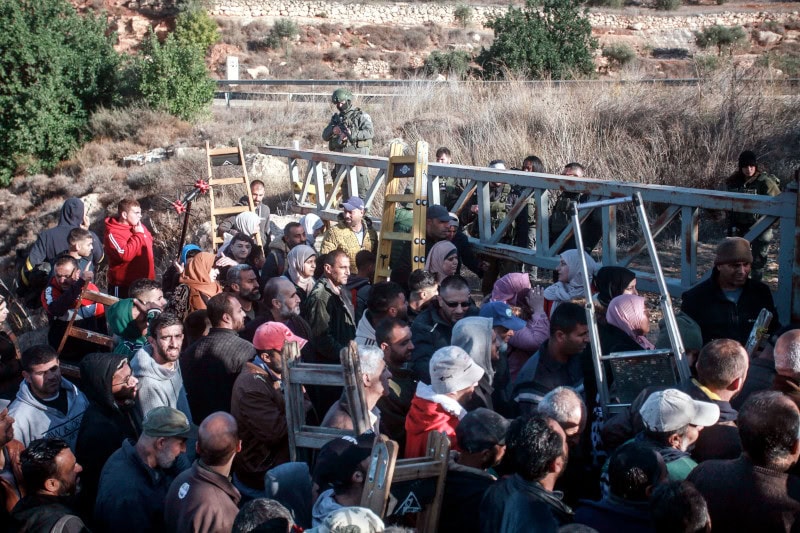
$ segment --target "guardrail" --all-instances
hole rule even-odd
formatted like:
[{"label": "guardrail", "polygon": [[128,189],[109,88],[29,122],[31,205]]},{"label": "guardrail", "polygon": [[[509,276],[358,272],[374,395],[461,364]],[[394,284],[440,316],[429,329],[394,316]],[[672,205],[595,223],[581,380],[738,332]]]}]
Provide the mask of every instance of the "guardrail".
[{"label": "guardrail", "polygon": [[[548,199],[550,192],[585,193],[597,198],[627,197],[639,192],[649,212],[658,214],[649,226],[655,239],[675,220],[679,220],[680,277],[665,276],[670,295],[679,296],[711,273],[698,276],[698,251],[699,211],[703,209],[750,213],[760,217],[744,237],[751,240],[777,224],[778,282],[775,300],[782,324],[800,319],[800,266],[797,252],[800,248],[800,214],[797,191],[788,191],[773,197],[709,190],[599,180],[458,165],[446,165],[429,162],[428,198],[434,203],[439,202],[439,180],[443,178],[464,179],[468,186],[455,205],[447,206],[449,211],[457,211],[467,203],[469,189],[476,188],[478,211],[478,238],[470,237],[471,244],[480,252],[499,258],[506,258],[554,270],[560,261],[557,252],[572,234],[572,222],[558,235],[549,236],[549,218]],[[326,220],[336,220],[340,211],[335,204],[346,179],[351,190],[357,190],[356,167],[367,167],[375,177],[364,199],[369,210],[384,185],[388,164],[387,157],[355,155],[284,147],[262,146],[258,152],[289,160],[289,180],[300,187],[293,208],[298,213],[315,212]],[[603,233],[600,243],[603,264],[629,266],[647,249],[643,240],[632,243],[623,256],[617,248],[618,228],[616,205],[600,207]],[[504,232],[527,204],[530,197],[536,208],[536,249],[529,249],[499,242]],[[492,183],[507,183],[521,190],[518,200],[509,210],[505,220],[493,231],[490,222],[490,187]],[[657,291],[654,273],[633,269],[636,273],[638,286],[647,291]],[[333,181],[326,186],[326,177],[329,173]]]}]

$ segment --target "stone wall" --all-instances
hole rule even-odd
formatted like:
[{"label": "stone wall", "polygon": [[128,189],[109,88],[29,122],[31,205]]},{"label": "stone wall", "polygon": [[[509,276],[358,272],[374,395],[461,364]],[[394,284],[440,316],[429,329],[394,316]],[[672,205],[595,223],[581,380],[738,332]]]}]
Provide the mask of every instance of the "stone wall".
[{"label": "stone wall", "polygon": [[[415,26],[430,22],[446,25],[455,25],[455,19],[453,14],[456,4],[410,3],[363,4],[310,0],[217,0],[210,9],[212,15],[250,18],[261,17],[280,17],[310,19],[319,23],[330,21],[371,24],[389,24],[401,26]],[[781,21],[798,18],[798,11],[787,13],[752,12],[681,15],[670,14],[616,15],[592,11],[589,16],[592,26],[600,28],[666,31],[677,29],[695,29],[717,24],[729,26],[750,24],[767,20]],[[480,26],[487,20],[506,11],[506,6],[473,6],[473,25]]]}]

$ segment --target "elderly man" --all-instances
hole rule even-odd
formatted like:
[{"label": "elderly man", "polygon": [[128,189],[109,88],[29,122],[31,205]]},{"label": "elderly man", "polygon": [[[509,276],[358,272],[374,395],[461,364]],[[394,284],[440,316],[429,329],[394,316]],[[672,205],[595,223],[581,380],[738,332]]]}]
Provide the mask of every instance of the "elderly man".
[{"label": "elderly man", "polygon": [[682,294],[681,310],[697,322],[701,329],[704,344],[716,339],[725,338],[736,340],[745,345],[751,330],[762,308],[772,312],[774,317],[769,328],[770,333],[776,332],[780,325],[777,319],[777,313],[769,286],[750,278],[753,257],[748,240],[738,237],[730,237],[723,240],[717,247],[714,266],[711,277]]},{"label": "elderly man", "polygon": [[779,337],[775,345],[773,354],[774,358],[774,364],[776,373],[773,384],[774,390],[780,391],[786,395],[800,407],[800,330],[795,329],[788,331]]},{"label": "elderly man", "polygon": [[[376,406],[379,399],[388,394],[389,387],[388,380],[392,376],[384,360],[384,352],[375,346],[360,346],[358,351],[360,362],[362,383],[371,428],[376,434],[380,433],[378,425],[380,412]],[[331,407],[322,422],[321,426],[353,431],[354,427],[351,408],[344,395]]]},{"label": "elderly man", "polygon": [[[296,335],[301,338],[309,339],[311,335],[310,325],[300,314],[300,299],[295,286],[289,279],[283,276],[270,279],[265,285],[262,298],[260,312],[253,320],[247,323],[244,329],[240,333],[240,337],[252,342],[256,329],[266,322],[279,322],[285,325]],[[307,344],[303,349],[303,356],[309,348]]]},{"label": "elderly man", "polygon": [[794,403],[779,392],[769,391],[752,394],[739,411],[738,426],[744,453],[736,460],[715,460],[703,462],[687,477],[697,488],[706,500],[714,531],[728,532],[741,531],[795,531],[800,513],[800,479],[786,472],[797,462],[800,455],[800,413]]},{"label": "elderly man", "polygon": [[463,406],[468,403],[485,372],[462,348],[454,346],[447,346],[435,351],[429,362],[431,385],[419,381],[405,424],[406,434],[405,457],[411,458],[424,456],[427,443],[427,433],[433,430],[443,432],[449,437],[452,449],[460,450],[456,437],[456,428],[466,412]]},{"label": "elderly man", "polygon": [[266,322],[257,328],[253,342],[257,354],[252,361],[247,363],[234,383],[230,410],[237,422],[243,450],[237,455],[233,465],[235,486],[245,495],[251,498],[264,497],[264,476],[267,470],[289,461],[288,427],[286,417],[286,406],[282,388],[282,377],[283,363],[282,352],[285,342],[297,342],[301,349],[307,341],[293,334],[286,325],[279,322]]},{"label": "elderly man", "polygon": [[148,412],[142,423],[142,433],[138,440],[125,440],[120,448],[110,456],[102,469],[94,511],[94,522],[98,530],[119,533],[165,530],[164,515],[164,501],[171,483],[177,474],[176,461],[178,456],[186,451],[186,440],[197,438],[197,429],[181,411],[163,405]]},{"label": "elderly man", "polygon": [[361,198],[354,196],[345,201],[342,205],[344,219],[335,226],[331,227],[324,236],[320,249],[320,254],[326,254],[338,248],[347,253],[351,265],[356,266],[356,256],[360,250],[367,250],[375,253],[378,243],[377,235],[364,218],[365,214],[365,204]]},{"label": "elderly man", "polygon": [[238,506],[241,496],[230,480],[231,467],[235,456],[241,449],[236,421],[229,413],[217,412],[208,416],[199,427],[196,449],[198,458],[190,469],[180,474],[172,483],[165,499],[165,520],[168,531],[179,533],[212,533],[222,531],[230,531],[238,511]]}]

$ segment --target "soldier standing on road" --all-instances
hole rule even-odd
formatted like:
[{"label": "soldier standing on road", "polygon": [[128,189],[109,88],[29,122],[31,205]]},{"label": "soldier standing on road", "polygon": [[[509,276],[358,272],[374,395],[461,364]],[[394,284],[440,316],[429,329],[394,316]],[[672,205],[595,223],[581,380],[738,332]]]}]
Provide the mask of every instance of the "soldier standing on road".
[{"label": "soldier standing on road", "polygon": [[[339,88],[332,93],[332,102],[336,107],[338,112],[334,114],[322,134],[323,140],[328,141],[330,151],[354,154],[369,155],[374,133],[371,117],[359,108],[352,106],[353,95],[349,89]],[[366,200],[366,193],[369,186],[369,177],[366,167],[356,167],[358,178],[358,196]],[[342,197],[347,198],[355,195],[349,188],[349,182],[345,181],[345,190]],[[338,173],[338,164],[332,172],[335,177]]]},{"label": "soldier standing on road", "polygon": [[[740,154],[738,164],[738,170],[726,180],[726,187],[729,192],[775,196],[781,193],[779,179],[775,176],[762,171],[758,168],[757,157],[753,151],[745,151]],[[761,282],[766,264],[769,245],[773,238],[773,230],[769,228],[759,236],[751,240],[751,246],[753,257],[751,278]],[[759,217],[754,214],[731,212],[728,216],[728,236],[737,237],[743,237]]]}]

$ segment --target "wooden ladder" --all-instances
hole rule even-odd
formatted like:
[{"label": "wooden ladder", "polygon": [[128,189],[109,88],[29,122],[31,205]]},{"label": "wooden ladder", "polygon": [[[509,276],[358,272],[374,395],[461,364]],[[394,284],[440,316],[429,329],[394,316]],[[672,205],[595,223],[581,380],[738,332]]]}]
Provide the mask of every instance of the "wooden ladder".
[{"label": "wooden ladder", "polygon": [[[225,218],[248,211],[256,211],[252,196],[241,140],[239,139],[236,147],[210,148],[210,144],[206,140],[206,148],[208,179],[208,183],[210,187],[210,205],[211,227],[213,242],[214,251],[225,241],[217,233],[219,216]],[[245,189],[245,194],[248,201],[248,205],[234,205],[227,207],[216,207],[215,189],[222,186],[231,185],[243,185]],[[220,166],[241,166],[243,175],[234,177],[214,178],[212,168]],[[259,246],[263,245],[259,230],[254,238]],[[237,197],[234,202],[238,201]]]},{"label": "wooden ladder", "polygon": [[[396,242],[410,242],[411,271],[424,268],[426,248],[425,233],[428,202],[428,143],[418,140],[415,155],[403,155],[403,146],[399,143],[393,143],[391,147],[385,190],[380,237],[376,261],[375,282],[386,281],[391,277],[392,245]],[[413,220],[411,232],[394,232],[397,203],[410,203],[413,207]],[[413,179],[413,188],[411,194],[405,194],[402,179]]]},{"label": "wooden ladder", "polygon": [[[297,461],[297,448],[319,449],[331,440],[349,435],[356,436],[366,433],[370,426],[356,342],[352,341],[340,351],[341,364],[314,364],[301,362],[297,342],[286,342],[283,349],[283,363],[282,378],[284,390],[291,461]],[[304,385],[340,386],[344,388],[353,421],[354,431],[307,425],[306,420]]]}]

